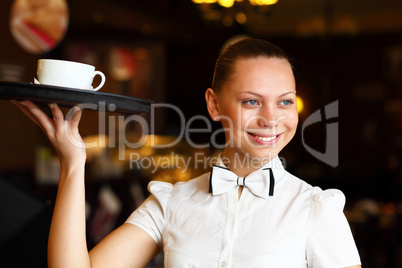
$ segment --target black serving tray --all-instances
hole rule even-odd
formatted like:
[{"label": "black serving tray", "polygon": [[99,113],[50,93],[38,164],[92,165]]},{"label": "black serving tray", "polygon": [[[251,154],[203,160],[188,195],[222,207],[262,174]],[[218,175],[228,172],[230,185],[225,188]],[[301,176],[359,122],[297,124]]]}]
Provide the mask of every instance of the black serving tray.
[{"label": "black serving tray", "polygon": [[11,100],[29,100],[39,104],[56,103],[61,107],[71,108],[75,106],[79,106],[85,110],[103,111],[106,112],[140,114],[149,112],[151,106],[154,102],[150,100],[94,91],[69,88],[37,84],[14,82],[0,81],[0,99]]}]

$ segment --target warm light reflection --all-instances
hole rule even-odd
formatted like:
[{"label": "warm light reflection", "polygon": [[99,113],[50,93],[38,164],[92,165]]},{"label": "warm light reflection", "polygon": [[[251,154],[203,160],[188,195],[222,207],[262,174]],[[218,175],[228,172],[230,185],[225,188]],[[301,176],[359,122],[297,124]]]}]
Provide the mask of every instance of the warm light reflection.
[{"label": "warm light reflection", "polygon": [[249,2],[253,5],[272,5],[277,3],[279,1],[277,0],[249,0]]},{"label": "warm light reflection", "polygon": [[218,1],[216,0],[192,0],[194,3],[199,4],[205,3],[206,4],[216,3]]},{"label": "warm light reflection", "polygon": [[246,23],[247,19],[246,15],[243,13],[241,12],[236,15],[236,20],[239,24],[243,24]]},{"label": "warm light reflection", "polygon": [[218,0],[218,3],[222,6],[228,8],[233,6],[234,2],[234,0]]},{"label": "warm light reflection", "polygon": [[231,26],[233,23],[233,18],[230,16],[225,16],[222,21],[222,24],[227,27]]},{"label": "warm light reflection", "polygon": [[296,100],[298,113],[301,113],[302,112],[304,108],[304,104],[302,99],[298,96],[297,95]]},{"label": "warm light reflection", "polygon": [[[235,0],[192,0],[192,2],[196,3],[197,4],[208,4],[217,3],[218,1],[219,5],[220,5],[227,8],[232,7],[234,4]],[[277,0],[249,0],[250,4],[254,5],[258,5],[262,6],[263,5],[272,5],[277,3],[279,1]],[[238,2],[243,2],[243,0],[236,0]]]}]

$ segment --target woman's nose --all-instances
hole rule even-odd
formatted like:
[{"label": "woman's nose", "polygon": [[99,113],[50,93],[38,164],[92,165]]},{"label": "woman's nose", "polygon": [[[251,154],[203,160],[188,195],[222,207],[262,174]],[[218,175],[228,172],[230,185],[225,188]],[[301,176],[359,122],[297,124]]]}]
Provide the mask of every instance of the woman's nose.
[{"label": "woman's nose", "polygon": [[260,127],[267,128],[272,128],[277,126],[278,122],[277,117],[277,113],[275,107],[268,106],[263,108],[262,108],[259,116],[259,120],[258,123]]}]

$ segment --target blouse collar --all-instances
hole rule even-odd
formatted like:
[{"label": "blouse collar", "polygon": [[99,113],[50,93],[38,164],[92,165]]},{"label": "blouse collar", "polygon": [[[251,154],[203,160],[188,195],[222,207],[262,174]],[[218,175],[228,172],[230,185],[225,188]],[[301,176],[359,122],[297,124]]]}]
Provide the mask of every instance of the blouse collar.
[{"label": "blouse collar", "polygon": [[[258,170],[270,168],[272,169],[275,179],[276,183],[277,182],[282,178],[285,173],[285,169],[280,157],[277,155],[276,157],[258,169]],[[222,160],[222,156],[220,153],[219,158],[217,165],[222,167],[227,168],[225,164],[224,164]]]}]

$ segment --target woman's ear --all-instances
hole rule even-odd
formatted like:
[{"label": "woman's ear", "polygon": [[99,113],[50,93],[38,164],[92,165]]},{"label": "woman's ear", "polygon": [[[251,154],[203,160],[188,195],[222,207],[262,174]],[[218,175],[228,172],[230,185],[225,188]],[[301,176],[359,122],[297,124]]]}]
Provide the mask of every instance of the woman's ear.
[{"label": "woman's ear", "polygon": [[216,121],[220,121],[220,114],[217,96],[213,90],[214,89],[208,88],[206,91],[205,96],[207,107],[209,114],[212,120]]}]

